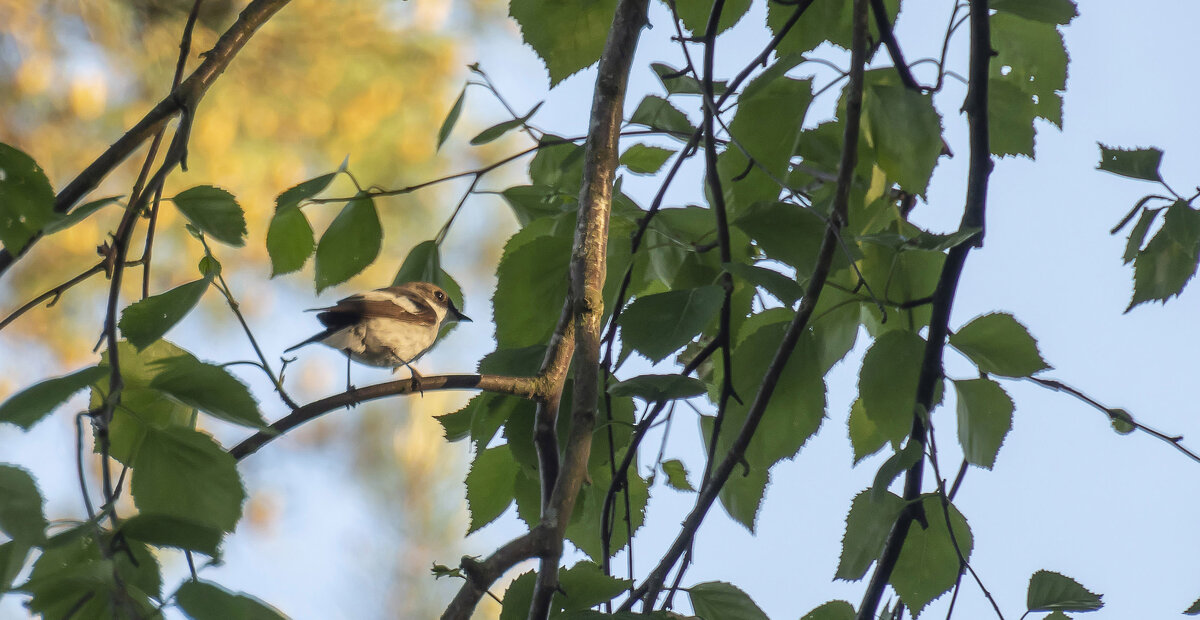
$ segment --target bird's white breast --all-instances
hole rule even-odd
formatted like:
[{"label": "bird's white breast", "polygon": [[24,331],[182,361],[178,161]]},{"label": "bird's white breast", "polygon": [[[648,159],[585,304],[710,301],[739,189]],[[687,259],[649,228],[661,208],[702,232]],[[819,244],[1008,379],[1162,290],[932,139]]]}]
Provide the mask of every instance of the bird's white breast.
[{"label": "bird's white breast", "polygon": [[437,334],[436,326],[425,326],[384,318],[368,318],[363,322],[339,331],[324,339],[323,344],[346,352],[356,361],[370,365],[395,368],[413,362],[432,346]]}]

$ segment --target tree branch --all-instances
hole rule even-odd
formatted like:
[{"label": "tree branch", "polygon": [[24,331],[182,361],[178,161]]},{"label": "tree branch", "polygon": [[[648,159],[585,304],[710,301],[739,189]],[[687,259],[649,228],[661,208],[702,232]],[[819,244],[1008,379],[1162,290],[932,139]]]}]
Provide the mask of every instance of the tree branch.
[{"label": "tree branch", "polygon": [[[991,56],[988,0],[970,0],[971,39],[969,87],[963,107],[967,114],[970,132],[970,159],[964,212],[959,230],[980,229],[972,240],[950,249],[935,292],[927,342],[917,389],[917,396],[910,441],[920,442],[923,452],[927,441],[927,430],[921,416],[932,409],[935,387],[943,378],[942,362],[951,309],[957,286],[967,255],[971,249],[982,245],[988,181],[992,166],[988,128],[988,68]],[[857,614],[858,620],[868,620],[874,618],[882,594],[889,580],[913,520],[917,515],[920,504],[913,501],[921,495],[924,458],[907,470],[904,488],[904,499],[910,500],[890,532]]]},{"label": "tree branch", "polygon": [[555,531],[554,543],[542,555],[529,616],[530,620],[541,620],[549,616],[551,598],[558,587],[558,568],[564,534],[584,479],[597,415],[601,334],[604,312],[603,289],[607,263],[607,242],[625,94],[631,65],[641,31],[645,25],[648,0],[620,0],[616,9],[613,24],[600,59],[590,119],[579,204],[578,220],[570,268],[571,289],[567,301],[573,315],[575,351],[571,422],[565,451],[548,505],[544,507],[541,523]]},{"label": "tree branch", "polygon": [[[193,109],[216,79],[222,74],[236,55],[261,26],[290,0],[254,0],[244,9],[235,22],[220,38],[214,47],[204,55],[205,59],[180,86],[161,101],[63,189],[56,197],[54,210],[64,215],[84,196],[93,189],[140,145],[160,131],[173,116],[185,109]],[[16,257],[6,249],[0,250],[0,277],[4,274],[16,259],[27,252],[41,236],[40,232],[33,236]]]},{"label": "tree branch", "polygon": [[306,404],[230,449],[229,453],[239,460],[255,452],[265,444],[292,429],[330,411],[359,403],[395,395],[444,390],[474,389],[532,399],[540,397],[538,378],[472,374],[468,375],[453,375],[423,376],[417,386],[411,379],[398,380],[354,389]]},{"label": "tree branch", "polygon": [[695,506],[686,518],[679,534],[659,563],[646,579],[622,605],[621,611],[629,611],[636,601],[643,600],[645,610],[652,606],[667,574],[690,544],[708,511],[735,468],[742,460],[798,340],[812,316],[829,273],[833,257],[839,246],[841,228],[846,224],[850,191],[857,158],[866,49],[866,0],[854,0],[854,29],[850,79],[846,93],[847,108],[842,150],[832,216],[828,220],[814,269],[802,300],[780,346],[769,365],[739,433],[722,462],[713,471],[710,483],[701,489]]}]

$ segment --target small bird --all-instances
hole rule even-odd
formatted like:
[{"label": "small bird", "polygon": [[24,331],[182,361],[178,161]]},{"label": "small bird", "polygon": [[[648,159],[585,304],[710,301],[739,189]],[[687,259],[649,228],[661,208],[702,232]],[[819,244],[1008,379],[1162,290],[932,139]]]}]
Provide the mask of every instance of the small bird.
[{"label": "small bird", "polygon": [[447,321],[472,321],[458,310],[444,290],[429,282],[410,282],[398,286],[388,287],[350,296],[329,307],[312,309],[325,330],[285,350],[289,352],[308,344],[318,342],[347,354],[347,390],[353,389],[349,379],[349,363],[351,359],[365,364],[396,369],[406,365],[412,373],[413,383],[418,389],[420,376],[410,364],[430,349],[438,335],[441,325]]}]

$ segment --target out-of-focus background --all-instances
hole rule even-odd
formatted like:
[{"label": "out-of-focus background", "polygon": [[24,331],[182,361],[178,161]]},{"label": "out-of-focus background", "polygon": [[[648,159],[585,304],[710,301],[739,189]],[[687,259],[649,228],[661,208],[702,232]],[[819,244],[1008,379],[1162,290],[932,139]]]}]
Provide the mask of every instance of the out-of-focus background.
[{"label": "out-of-focus background", "polygon": [[[466,65],[477,61],[520,113],[548,96],[534,123],[561,136],[584,132],[594,71],[583,71],[548,94],[545,72],[497,1],[294,0],[257,34],[197,109],[187,171],[171,175],[165,194],[209,183],[231,190],[248,214],[249,240],[245,249],[215,248],[251,325],[271,357],[316,329],[302,309],[388,283],[410,247],[435,235],[464,186],[453,184],[378,202],[384,222],[384,254],[362,275],[317,297],[310,269],[272,280],[263,242],[276,194],[300,181],[331,171],[346,157],[362,183],[396,188],[479,166],[526,146],[519,136],[476,149],[466,139],[505,115],[483,88],[471,87],[460,125],[444,148],[436,150],[436,129],[468,77]],[[1200,155],[1193,117],[1196,7],[1167,0],[1140,3],[1090,2],[1064,33],[1071,59],[1062,130],[1038,124],[1037,161],[1005,158],[992,176],[987,246],[969,259],[951,325],[992,310],[1011,311],[1030,328],[1057,377],[1153,426],[1200,440],[1195,406],[1196,293],[1122,314],[1131,294],[1131,270],[1120,262],[1125,240],[1107,232],[1150,186],[1097,172],[1097,143],[1165,148],[1163,177],[1185,191],[1200,182]],[[432,562],[454,565],[462,554],[486,554],[522,527],[512,513],[467,539],[462,481],[469,455],[467,444],[447,444],[432,416],[457,409],[467,394],[431,393],[331,413],[249,457],[241,468],[249,494],[243,526],[224,543],[224,565],[205,569],[204,577],[262,598],[296,619],[435,617],[458,584],[428,576]],[[1175,617],[1200,595],[1192,557],[1200,542],[1196,526],[1198,465],[1146,435],[1117,436],[1098,412],[1027,383],[1009,383],[1018,411],[994,472],[970,471],[958,501],[975,533],[974,565],[1006,611],[1019,616],[1029,575],[1041,567],[1066,573],[1107,597],[1096,618]],[[0,140],[29,152],[59,189],[167,92],[190,0],[116,0],[104,3],[0,1]],[[881,455],[853,468],[845,426],[863,347],[829,375],[829,420],[795,460],[775,468],[755,538],[716,509],[700,533],[696,564],[686,581],[727,580],[743,586],[772,618],[798,617],[831,597],[857,602],[864,584],[832,582],[849,498],[870,484]],[[494,346],[488,318],[499,248],[517,224],[500,199],[485,194],[470,199],[443,246],[443,265],[463,286],[472,323],[460,327],[418,366],[425,372],[469,371]],[[95,279],[0,331],[0,398],[38,380],[89,364],[100,326],[104,281]],[[0,426],[0,460],[29,468],[38,479],[52,520],[80,517],[71,406],[27,433]],[[115,220],[115,210],[38,244],[0,283],[0,313],[87,268]],[[224,361],[251,357],[249,346],[218,297],[210,294],[196,313],[167,336],[205,359]],[[162,211],[152,290],[160,291],[194,278],[199,252],[168,208]],[[958,225],[967,158],[943,159],[914,220],[941,231]],[[896,31],[910,61],[938,54],[951,2],[908,2]],[[633,558],[640,571],[651,564],[669,541],[692,496],[657,487]],[[337,353],[308,347],[287,370],[287,385],[303,401],[342,390],[344,365]],[[646,64],[655,59],[682,65],[663,6],[656,2],[635,69],[628,110],[658,85]],[[764,11],[758,6],[720,41],[730,51],[717,70],[731,75],[762,44]],[[207,0],[195,32],[194,53],[208,49],[244,3]],[[966,123],[957,111],[965,89],[952,80],[938,99],[952,150],[965,153]],[[699,434],[686,422],[667,446],[675,457],[698,459]],[[127,194],[141,158],[134,156],[94,196]],[[259,397],[268,420],[285,411],[260,377],[237,370]],[[668,196],[673,205],[702,201],[694,166]],[[987,617],[991,609],[970,584],[956,605],[961,618]],[[952,423],[937,435],[947,463],[958,463]],[[644,205],[656,184],[628,177],[624,189]],[[0,600],[0,619],[25,617],[17,596]],[[520,165],[487,180],[486,187],[503,188],[520,179]],[[952,67],[965,74],[965,32],[951,46]],[[187,572],[182,556],[165,553],[164,570],[179,580]],[[355,367],[356,385],[388,379],[387,372]],[[215,424],[207,428],[229,446],[245,431]],[[832,108],[833,94],[817,100],[811,125]],[[318,230],[336,213],[306,207]],[[823,47],[818,54],[845,64],[842,51]],[[947,373],[959,377],[968,367],[951,357]],[[494,618],[496,606],[485,600],[479,615]],[[806,64],[822,84],[833,74]],[[946,596],[925,613],[945,614]],[[140,277],[132,277],[127,299],[135,298]]]}]

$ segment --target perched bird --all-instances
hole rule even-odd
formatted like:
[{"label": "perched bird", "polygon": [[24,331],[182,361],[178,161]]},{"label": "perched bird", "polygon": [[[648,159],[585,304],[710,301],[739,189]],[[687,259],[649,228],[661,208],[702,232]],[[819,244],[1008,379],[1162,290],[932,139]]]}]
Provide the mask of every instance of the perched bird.
[{"label": "perched bird", "polygon": [[347,354],[347,389],[351,389],[349,378],[349,359],[374,366],[397,368],[407,366],[412,373],[414,385],[419,386],[419,376],[410,364],[431,348],[443,323],[447,321],[472,321],[457,309],[445,291],[429,282],[411,282],[358,294],[340,300],[333,306],[313,309],[325,330],[285,350],[289,352],[308,344],[318,342]]}]

